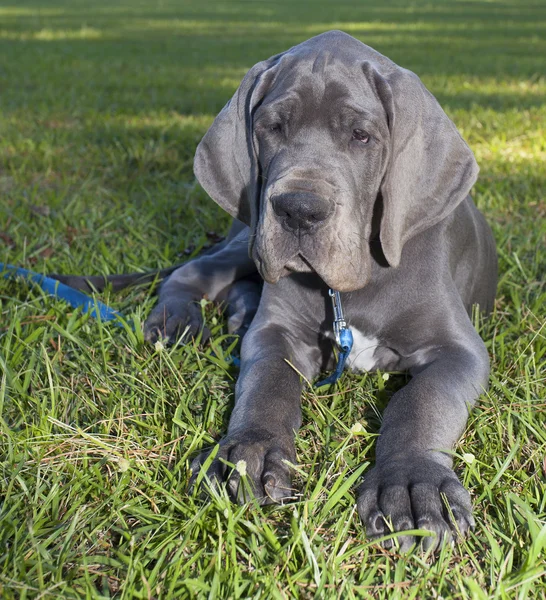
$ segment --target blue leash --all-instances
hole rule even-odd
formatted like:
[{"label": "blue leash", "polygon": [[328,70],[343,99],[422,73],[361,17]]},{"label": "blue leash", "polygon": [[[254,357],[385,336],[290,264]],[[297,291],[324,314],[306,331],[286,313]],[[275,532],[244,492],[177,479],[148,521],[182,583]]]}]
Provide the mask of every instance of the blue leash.
[{"label": "blue leash", "polygon": [[[8,264],[0,263],[0,274],[5,278],[11,279],[17,277],[22,277],[38,285],[47,293],[54,297],[65,301],[74,308],[81,308],[83,313],[88,313],[94,318],[99,318],[103,321],[115,321],[115,326],[124,327],[123,316],[103,303],[54,279],[23,268],[13,266]],[[320,387],[333,384],[340,378],[353,345],[353,336],[345,321],[339,292],[334,290],[330,289],[329,294],[332,300],[334,315],[333,327],[336,341],[339,349],[337,366],[330,376],[316,383],[314,387]],[[235,366],[240,366],[240,360],[234,356],[232,360]]]},{"label": "blue leash", "polygon": [[82,313],[88,313],[95,318],[99,318],[103,321],[115,321],[116,326],[123,327],[123,316],[103,303],[90,297],[84,293],[74,289],[56,280],[29,270],[13,266],[8,264],[0,263],[0,272],[4,278],[9,279],[17,277],[22,277],[33,282],[39,286],[47,293],[55,297],[65,301],[74,308],[82,308]]},{"label": "blue leash", "polygon": [[329,294],[332,302],[334,314],[334,321],[333,326],[335,339],[339,349],[337,366],[332,374],[327,378],[316,383],[314,387],[320,387],[333,384],[339,379],[344,369],[345,364],[353,346],[353,335],[351,331],[347,326],[343,313],[341,302],[340,293],[329,288]]}]

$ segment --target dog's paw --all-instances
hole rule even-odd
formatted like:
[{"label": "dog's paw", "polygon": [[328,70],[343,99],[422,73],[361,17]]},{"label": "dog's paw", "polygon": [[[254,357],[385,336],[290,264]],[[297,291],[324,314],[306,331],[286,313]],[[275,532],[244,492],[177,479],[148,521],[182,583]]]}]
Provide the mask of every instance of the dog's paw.
[{"label": "dog's paw", "polygon": [[[376,539],[394,532],[418,529],[428,530],[435,535],[422,538],[421,545],[425,551],[436,551],[443,543],[451,543],[455,537],[465,535],[474,525],[470,497],[452,470],[426,457],[413,457],[406,460],[386,462],[368,472],[358,491],[357,508],[369,538]],[[402,535],[397,538],[401,551],[407,551],[420,540],[411,535]],[[383,547],[392,547],[392,540],[383,541]]]},{"label": "dog's paw", "polygon": [[235,437],[227,437],[220,442],[216,455],[207,467],[206,474],[202,472],[211,454],[212,450],[201,453],[192,463],[191,468],[192,474],[190,484],[191,488],[201,479],[201,486],[217,488],[225,482],[231,499],[239,503],[244,503],[254,498],[261,504],[281,503],[294,497],[294,491],[291,486],[290,464],[295,463],[295,451],[293,442],[288,442],[262,432],[246,432]]},{"label": "dog's paw", "polygon": [[160,301],[150,314],[144,324],[144,337],[149,343],[154,343],[161,339],[165,340],[172,344],[180,340],[185,341],[198,336],[201,332],[201,343],[205,342],[211,334],[204,325],[199,299],[181,296],[175,300]]}]

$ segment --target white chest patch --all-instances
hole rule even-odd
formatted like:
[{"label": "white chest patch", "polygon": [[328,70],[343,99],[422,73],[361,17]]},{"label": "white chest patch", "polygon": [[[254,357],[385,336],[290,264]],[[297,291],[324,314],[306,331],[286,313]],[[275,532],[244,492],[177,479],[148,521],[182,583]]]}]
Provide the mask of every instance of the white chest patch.
[{"label": "white chest patch", "polygon": [[379,340],[374,337],[368,337],[356,329],[350,327],[353,335],[353,346],[350,354],[347,360],[347,364],[351,370],[358,371],[369,371],[373,369],[376,364],[376,360],[374,358],[374,354],[379,344]]}]

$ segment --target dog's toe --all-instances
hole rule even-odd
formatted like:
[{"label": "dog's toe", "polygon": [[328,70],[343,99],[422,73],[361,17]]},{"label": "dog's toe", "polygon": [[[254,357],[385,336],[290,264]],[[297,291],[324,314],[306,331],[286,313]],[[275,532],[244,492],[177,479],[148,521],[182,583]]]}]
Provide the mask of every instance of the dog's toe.
[{"label": "dog's toe", "polygon": [[[471,513],[471,506],[469,494],[459,482],[451,470],[433,461],[422,458],[389,463],[373,469],[367,474],[358,494],[358,511],[366,529],[366,535],[371,539],[383,538],[391,533],[398,533],[392,539],[382,540],[383,547],[391,547],[395,539],[401,551],[409,551],[418,541],[425,552],[434,552],[444,544],[452,542],[455,537],[466,534],[473,526],[474,522]],[[424,530],[432,535],[415,536],[402,533],[414,529]]]},{"label": "dog's toe", "polygon": [[290,464],[294,462],[293,446],[286,448],[277,440],[257,434],[249,435],[237,440],[227,438],[222,441],[217,455],[207,468],[206,472],[199,477],[200,471],[207,462],[208,453],[201,454],[192,464],[192,485],[199,479],[206,484],[216,486],[225,481],[230,497],[236,502],[244,503],[254,499],[263,505],[282,502],[294,497],[291,481]]},{"label": "dog's toe", "polygon": [[193,338],[197,338],[201,333],[201,342],[204,343],[210,335],[209,331],[204,325],[200,309],[198,305],[194,302],[177,304],[167,303],[158,304],[150,314],[144,325],[144,337],[149,343],[154,343],[162,339],[172,344],[180,340],[185,341]]}]

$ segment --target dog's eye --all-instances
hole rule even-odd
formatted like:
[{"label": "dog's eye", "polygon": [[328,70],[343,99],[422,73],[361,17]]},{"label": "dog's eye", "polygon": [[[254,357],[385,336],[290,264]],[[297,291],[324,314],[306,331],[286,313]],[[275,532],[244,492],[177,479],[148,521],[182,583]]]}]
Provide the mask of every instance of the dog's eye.
[{"label": "dog's eye", "polygon": [[282,133],[282,124],[280,123],[273,123],[267,126],[267,130],[271,133]]},{"label": "dog's eye", "polygon": [[370,136],[365,130],[359,129],[354,129],[352,133],[352,138],[364,144],[367,144],[370,140]]}]

